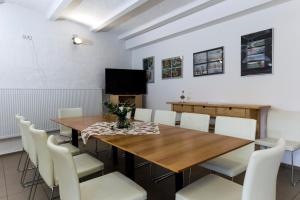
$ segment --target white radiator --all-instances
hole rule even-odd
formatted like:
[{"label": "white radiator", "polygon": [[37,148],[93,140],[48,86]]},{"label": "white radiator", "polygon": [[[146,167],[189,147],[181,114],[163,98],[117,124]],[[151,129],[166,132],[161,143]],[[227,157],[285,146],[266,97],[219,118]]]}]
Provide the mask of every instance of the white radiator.
[{"label": "white radiator", "polygon": [[19,136],[19,130],[16,123],[15,116],[18,113],[35,124],[36,128],[43,129],[48,131],[57,130],[59,126],[49,119],[57,118],[59,108],[74,107],[82,107],[84,115],[87,116],[99,115],[102,111],[102,89],[0,89],[0,139],[10,138]]}]

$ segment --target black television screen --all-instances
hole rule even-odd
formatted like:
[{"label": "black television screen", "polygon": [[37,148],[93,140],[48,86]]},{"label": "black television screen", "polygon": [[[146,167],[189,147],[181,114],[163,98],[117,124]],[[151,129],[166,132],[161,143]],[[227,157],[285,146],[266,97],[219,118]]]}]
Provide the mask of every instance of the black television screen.
[{"label": "black television screen", "polygon": [[106,68],[105,71],[105,89],[106,94],[118,94],[116,95],[128,94],[137,95],[142,94],[146,94],[147,90],[147,80],[146,71],[144,70],[119,69],[114,69]]}]

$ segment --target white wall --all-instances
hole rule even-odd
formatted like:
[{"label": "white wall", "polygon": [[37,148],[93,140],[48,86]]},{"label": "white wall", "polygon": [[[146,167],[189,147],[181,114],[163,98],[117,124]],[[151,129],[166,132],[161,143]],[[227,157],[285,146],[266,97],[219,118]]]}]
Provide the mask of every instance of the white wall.
[{"label": "white wall", "polygon": [[[14,4],[6,3],[0,5],[0,72],[1,76],[0,81],[0,88],[102,88],[104,85],[104,67],[130,67],[131,63],[130,55],[130,51],[124,50],[124,44],[117,39],[116,36],[109,33],[93,33],[85,27],[68,21],[50,21],[46,18],[45,13],[41,13],[21,7]],[[74,33],[89,41],[90,44],[78,46],[73,45],[71,39]],[[33,40],[27,40],[23,39],[22,35],[31,35]]]},{"label": "white wall", "polygon": [[[57,21],[53,22],[46,19],[45,13],[40,13],[14,4],[6,3],[0,5],[0,88],[58,88],[79,89],[104,88],[104,68],[109,67],[114,67],[127,68],[131,66],[131,52],[125,50],[123,42],[118,41],[117,36],[109,33],[94,33],[89,31],[86,27],[67,21]],[[0,141],[0,154],[10,153],[21,149],[20,137]],[[76,34],[87,40],[89,45],[74,46],[71,39],[73,34]],[[32,37],[32,40],[23,39],[23,35],[28,35]]]},{"label": "white wall", "polygon": [[[300,31],[300,27],[298,26],[300,1],[294,0],[250,14],[200,30],[199,30],[133,50],[132,55],[132,65],[136,68],[142,68],[142,58],[150,56],[155,56],[155,84],[148,84],[147,107],[155,109],[171,109],[165,102],[179,100],[180,90],[185,90],[191,101],[210,102],[225,102],[236,103],[265,104],[272,105],[272,107],[285,110],[300,111],[300,95],[299,90],[300,80],[299,76],[300,72],[299,61]],[[240,36],[262,30],[274,27],[274,73],[271,75],[265,75],[241,77],[240,54]],[[193,77],[193,53],[221,46],[224,46],[225,54],[225,74],[199,77]],[[161,75],[161,59],[175,56],[184,56],[183,78],[171,80],[162,80]],[[298,155],[296,164],[300,165],[300,155]]]}]

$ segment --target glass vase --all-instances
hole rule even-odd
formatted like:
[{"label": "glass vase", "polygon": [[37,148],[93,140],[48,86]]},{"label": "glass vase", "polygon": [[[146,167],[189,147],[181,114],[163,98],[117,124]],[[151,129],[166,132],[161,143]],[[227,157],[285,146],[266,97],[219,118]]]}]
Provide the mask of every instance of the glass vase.
[{"label": "glass vase", "polygon": [[118,116],[117,123],[117,128],[119,129],[123,129],[128,128],[130,127],[130,123],[129,119],[125,116],[126,117],[120,116],[122,117]]}]

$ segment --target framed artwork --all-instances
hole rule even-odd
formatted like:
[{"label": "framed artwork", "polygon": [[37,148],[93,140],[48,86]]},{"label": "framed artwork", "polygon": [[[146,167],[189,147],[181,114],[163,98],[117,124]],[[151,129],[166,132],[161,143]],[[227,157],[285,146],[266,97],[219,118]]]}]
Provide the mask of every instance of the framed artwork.
[{"label": "framed artwork", "polygon": [[149,58],[144,58],[143,61],[143,69],[146,70],[148,83],[154,83],[155,78],[154,69],[154,57],[147,57]]},{"label": "framed artwork", "polygon": [[183,57],[178,56],[178,57],[169,58],[162,60],[162,79],[180,78],[182,77],[182,73]]},{"label": "framed artwork", "polygon": [[262,31],[242,36],[241,37],[241,76],[261,74],[271,74],[273,65],[273,29],[270,29]]},{"label": "framed artwork", "polygon": [[195,53],[193,55],[193,73],[194,77],[199,76],[211,75],[216,74],[223,74],[224,72],[224,58],[223,47],[219,47],[219,48],[212,49]]}]

